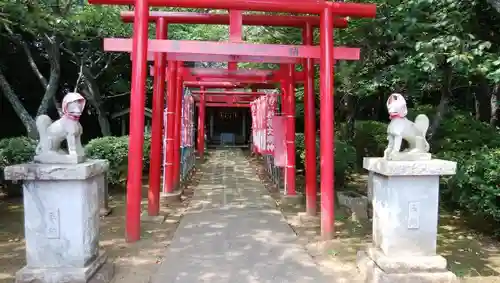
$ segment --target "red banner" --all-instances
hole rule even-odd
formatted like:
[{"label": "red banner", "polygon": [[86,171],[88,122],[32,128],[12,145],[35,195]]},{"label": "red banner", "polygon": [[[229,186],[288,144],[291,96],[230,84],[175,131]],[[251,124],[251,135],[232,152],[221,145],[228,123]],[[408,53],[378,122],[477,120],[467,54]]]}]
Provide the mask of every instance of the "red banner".
[{"label": "red banner", "polygon": [[194,98],[189,94],[187,95],[183,95],[182,110],[182,114],[181,119],[182,123],[181,130],[181,147],[190,147],[194,146],[194,137],[193,133],[194,125]]},{"label": "red banner", "polygon": [[274,144],[273,125],[272,121],[276,111],[277,95],[275,94],[269,94],[265,96],[266,114],[264,119],[265,135],[265,149],[264,154],[272,155],[274,151]]},{"label": "red banner", "polygon": [[252,127],[253,149],[254,147],[255,152],[263,154],[273,154],[275,145],[274,145],[273,122],[277,101],[277,94],[269,94],[265,96],[262,96],[251,103]]},{"label": "red banner", "polygon": [[286,140],[285,136],[286,124],[286,120],[284,116],[274,116],[272,120],[273,134],[275,143],[274,144],[274,150],[273,154],[274,158],[274,164],[279,167],[285,167],[286,165],[287,154],[286,153]]},{"label": "red banner", "polygon": [[252,134],[252,150],[255,152],[257,152],[256,144],[257,140],[257,134],[256,136],[257,130],[257,106],[255,101],[251,102],[251,108]]},{"label": "red banner", "polygon": [[259,110],[258,118],[259,124],[259,132],[258,130],[259,142],[258,146],[259,150],[259,153],[263,154],[265,153],[266,135],[265,116],[266,118],[266,105],[265,96],[258,98]]}]

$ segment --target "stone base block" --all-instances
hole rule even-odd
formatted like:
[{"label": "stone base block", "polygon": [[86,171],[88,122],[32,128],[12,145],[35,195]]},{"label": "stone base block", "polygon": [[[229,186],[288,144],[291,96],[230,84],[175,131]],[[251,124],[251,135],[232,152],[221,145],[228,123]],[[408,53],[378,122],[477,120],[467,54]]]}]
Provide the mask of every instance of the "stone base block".
[{"label": "stone base block", "polygon": [[351,217],[352,217],[354,221],[368,219],[368,206],[369,202],[367,197],[355,192],[342,192],[342,191],[337,194],[340,205],[344,206],[350,209],[351,213]]},{"label": "stone base block", "polygon": [[143,211],[141,215],[141,221],[144,222],[155,223],[160,224],[164,222],[165,218],[165,216],[164,215],[150,216],[147,211]]},{"label": "stone base block", "polygon": [[112,209],[113,208],[109,208],[109,207],[107,208],[101,208],[99,212],[99,214],[101,217],[108,216],[110,213],[111,215]]},{"label": "stone base block", "polygon": [[47,152],[45,153],[39,154],[34,156],[34,161],[39,163],[50,164],[76,164],[84,162],[87,158],[84,156],[73,155],[57,153],[58,152]]},{"label": "stone base block", "polygon": [[281,205],[286,206],[297,206],[303,204],[303,197],[299,195],[285,195],[281,197]]},{"label": "stone base block", "polygon": [[182,191],[178,190],[175,191],[171,193],[162,193],[160,194],[160,198],[163,202],[167,204],[172,203],[176,203],[181,201],[181,199]]},{"label": "stone base block", "polygon": [[364,282],[369,283],[459,283],[457,276],[446,269],[446,259],[440,256],[423,256],[387,257],[379,250],[375,248],[368,248],[367,250],[358,252],[357,257],[357,264],[360,271],[364,278]]},{"label": "stone base block", "polygon": [[399,153],[394,153],[390,155],[389,155],[387,159],[393,161],[414,161],[431,160],[432,156],[431,157],[431,153],[408,152],[407,152],[397,152]]},{"label": "stone base block", "polygon": [[320,226],[320,217],[318,216],[314,216],[310,215],[305,212],[299,212],[298,214],[298,218],[302,226],[311,227],[316,227]]},{"label": "stone base block", "polygon": [[114,264],[107,262],[107,256],[103,251],[92,263],[87,266],[82,268],[73,267],[33,268],[27,266],[23,268],[16,273],[16,283],[30,283],[34,282],[41,283],[107,283],[111,281],[114,275]]}]

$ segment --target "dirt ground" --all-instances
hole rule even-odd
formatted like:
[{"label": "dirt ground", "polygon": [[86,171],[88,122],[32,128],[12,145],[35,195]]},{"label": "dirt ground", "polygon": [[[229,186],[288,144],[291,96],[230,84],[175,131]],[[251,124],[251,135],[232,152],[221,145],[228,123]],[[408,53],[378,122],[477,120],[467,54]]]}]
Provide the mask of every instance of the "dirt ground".
[{"label": "dirt ground", "polygon": [[[155,223],[141,223],[142,236],[140,241],[132,244],[125,243],[125,198],[124,189],[110,189],[110,206],[113,210],[111,214],[101,218],[100,246],[107,252],[109,259],[115,263],[115,275],[112,283],[145,283],[149,281],[149,277],[163,260],[163,255],[173,235],[193,193],[193,187],[199,182],[196,173],[191,180],[186,183],[181,203],[170,205],[161,205],[161,214],[166,216],[165,222],[161,224]],[[14,282],[15,272],[25,265],[25,251],[22,198],[0,200],[0,283],[7,283]],[[147,193],[148,185],[143,185],[143,210],[147,210]]]},{"label": "dirt ground", "polygon": [[[280,193],[275,189],[262,166],[262,161],[255,158],[249,158],[253,164],[261,164],[259,175],[275,198],[287,220],[299,237],[300,241],[305,245],[310,253],[325,270],[332,272],[342,277],[344,282],[356,282],[356,277],[359,273],[356,267],[356,252],[365,248],[371,241],[371,220],[354,221],[347,209],[341,208],[336,208],[335,223],[337,238],[331,241],[325,242],[320,242],[320,231],[318,223],[300,221],[297,214],[306,210],[303,206],[281,206],[279,202]],[[438,246],[438,253],[447,259],[449,267],[464,283],[483,283],[500,282],[500,243],[496,240],[477,232],[467,227],[467,223],[458,214],[441,211],[439,223]],[[366,176],[356,176],[346,187],[366,194]],[[297,186],[300,191],[304,184],[303,176],[297,176]]]}]

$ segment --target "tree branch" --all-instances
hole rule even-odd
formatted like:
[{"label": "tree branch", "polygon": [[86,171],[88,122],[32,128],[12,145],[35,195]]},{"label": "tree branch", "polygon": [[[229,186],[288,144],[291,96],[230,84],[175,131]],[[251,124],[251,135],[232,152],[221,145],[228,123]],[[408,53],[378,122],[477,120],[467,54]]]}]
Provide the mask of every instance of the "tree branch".
[{"label": "tree branch", "polygon": [[126,92],[118,94],[112,96],[108,96],[106,97],[107,99],[112,98],[120,97],[123,96],[128,95],[131,93],[129,92]]},{"label": "tree branch", "polygon": [[28,135],[33,138],[37,138],[37,133],[34,119],[30,115],[26,109],[23,105],[21,101],[15,93],[3,74],[2,70],[0,68],[0,88],[6,98],[10,103],[18,116],[25,127]]},{"label": "tree branch", "polygon": [[98,74],[95,75],[94,78],[95,79],[99,78],[109,67],[111,64],[116,58],[117,57],[113,58],[113,56],[109,56],[107,61],[106,62],[105,66],[102,68],[101,69]]},{"label": "tree branch", "polygon": [[44,43],[50,64],[50,78],[43,97],[37,112],[37,116],[44,114],[47,112],[49,106],[49,102],[52,101],[57,91],[59,86],[60,72],[60,49],[56,35],[51,37],[44,33]]},{"label": "tree branch", "polygon": [[31,68],[42,85],[42,87],[47,88],[48,82],[39,69],[34,59],[30,49],[28,45],[25,41],[21,39],[19,35],[13,33],[13,32],[7,25],[3,25],[11,37],[12,40],[20,46],[21,46],[23,50],[27,57],[28,62]]},{"label": "tree branch", "polygon": [[83,64],[84,63],[80,64],[80,69],[78,77],[75,83],[75,87],[74,92],[77,92],[78,87],[81,81],[83,74]]}]

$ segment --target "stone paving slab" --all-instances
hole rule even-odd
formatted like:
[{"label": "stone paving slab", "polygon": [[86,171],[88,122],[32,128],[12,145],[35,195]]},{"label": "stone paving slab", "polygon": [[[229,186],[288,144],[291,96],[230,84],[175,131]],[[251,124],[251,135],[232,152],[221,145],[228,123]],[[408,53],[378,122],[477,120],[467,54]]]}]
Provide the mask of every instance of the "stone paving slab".
[{"label": "stone paving slab", "polygon": [[198,282],[221,283],[271,283],[288,282],[292,283],[325,282],[335,281],[323,274],[301,245],[297,243],[297,237],[258,178],[257,174],[239,149],[215,150],[201,169],[201,179],[187,213],[183,218],[166,253],[165,258],[152,280],[153,283],[193,283]]}]

